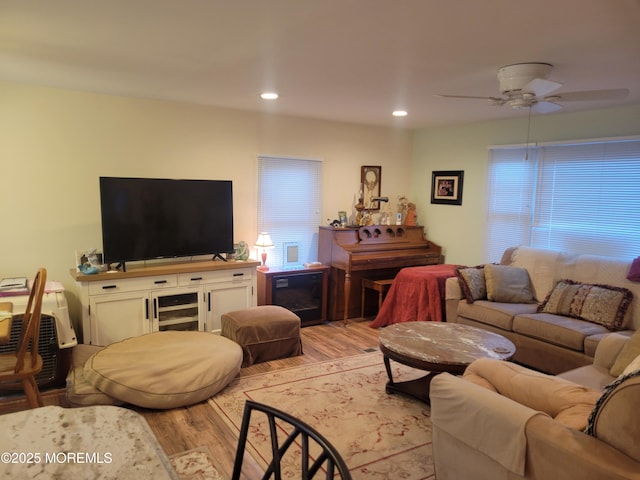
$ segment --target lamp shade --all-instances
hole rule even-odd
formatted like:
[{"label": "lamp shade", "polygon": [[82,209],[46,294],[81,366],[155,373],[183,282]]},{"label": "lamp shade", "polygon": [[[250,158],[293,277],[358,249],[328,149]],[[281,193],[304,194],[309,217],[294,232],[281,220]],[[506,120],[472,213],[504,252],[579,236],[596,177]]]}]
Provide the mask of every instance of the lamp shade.
[{"label": "lamp shade", "polygon": [[264,232],[260,232],[257,240],[255,244],[256,247],[266,248],[267,247],[272,247],[274,246],[269,234],[270,233]]}]

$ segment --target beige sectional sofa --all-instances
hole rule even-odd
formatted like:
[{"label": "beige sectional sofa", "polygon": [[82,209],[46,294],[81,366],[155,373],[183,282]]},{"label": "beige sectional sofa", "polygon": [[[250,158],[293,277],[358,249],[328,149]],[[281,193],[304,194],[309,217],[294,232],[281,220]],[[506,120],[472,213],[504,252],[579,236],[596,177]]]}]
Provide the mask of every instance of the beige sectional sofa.
[{"label": "beige sectional sofa", "polygon": [[[640,413],[637,408],[640,400],[640,332],[632,337],[611,333],[599,343],[592,365],[581,367],[558,376],[547,375],[510,362],[482,359],[473,362],[461,378],[442,373],[433,379],[430,390],[434,464],[437,480],[480,479],[600,480],[640,479]],[[620,371],[619,378],[611,375]]]},{"label": "beige sectional sofa", "polygon": [[[522,268],[528,273],[529,285],[520,285],[513,280],[510,285],[515,301],[497,297],[500,301],[491,300],[480,292],[477,299],[469,303],[461,286],[460,279],[456,277],[448,278],[446,284],[446,320],[483,328],[500,334],[510,339],[517,348],[513,361],[547,373],[556,374],[591,364],[599,341],[613,330],[624,336],[631,336],[640,326],[640,283],[626,280],[631,263],[625,260],[593,255],[580,255],[528,247],[516,247],[506,250],[500,265]],[[614,289],[625,289],[632,293],[632,298],[628,303],[624,317],[619,318],[617,324],[604,325],[563,314],[549,313],[564,310],[549,308],[554,302],[548,297],[562,279],[587,284],[610,286]],[[529,287],[532,299],[528,302],[523,303],[517,299],[519,293],[526,292]],[[539,306],[548,299],[544,312],[538,312]],[[556,299],[556,306],[562,306],[563,299]],[[600,303],[597,298],[593,302],[596,309]]]}]

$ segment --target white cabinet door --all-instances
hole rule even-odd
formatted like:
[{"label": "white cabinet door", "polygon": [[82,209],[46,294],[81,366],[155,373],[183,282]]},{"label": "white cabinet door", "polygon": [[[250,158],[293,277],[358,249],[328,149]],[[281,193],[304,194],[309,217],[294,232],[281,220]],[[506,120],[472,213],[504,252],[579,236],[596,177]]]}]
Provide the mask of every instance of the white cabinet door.
[{"label": "white cabinet door", "polygon": [[94,345],[107,345],[130,337],[139,336],[151,332],[151,323],[149,309],[149,292],[126,292],[91,296],[89,301],[90,309],[91,334],[90,343]]},{"label": "white cabinet door", "polygon": [[219,334],[221,330],[221,317],[224,313],[232,311],[245,309],[255,305],[253,301],[253,290],[251,281],[240,282],[213,284],[205,286],[206,290],[207,310],[206,330]]}]

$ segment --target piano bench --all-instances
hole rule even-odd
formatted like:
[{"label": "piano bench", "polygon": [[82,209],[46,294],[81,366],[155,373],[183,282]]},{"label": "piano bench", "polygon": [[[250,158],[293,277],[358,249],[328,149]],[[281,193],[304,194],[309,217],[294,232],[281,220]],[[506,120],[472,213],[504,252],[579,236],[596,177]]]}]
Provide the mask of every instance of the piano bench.
[{"label": "piano bench", "polygon": [[378,311],[380,310],[384,299],[393,282],[393,279],[386,279],[374,280],[363,278],[361,284],[362,282],[361,307],[361,317],[365,318],[364,317],[365,303],[365,293],[366,289],[370,289],[378,292]]}]

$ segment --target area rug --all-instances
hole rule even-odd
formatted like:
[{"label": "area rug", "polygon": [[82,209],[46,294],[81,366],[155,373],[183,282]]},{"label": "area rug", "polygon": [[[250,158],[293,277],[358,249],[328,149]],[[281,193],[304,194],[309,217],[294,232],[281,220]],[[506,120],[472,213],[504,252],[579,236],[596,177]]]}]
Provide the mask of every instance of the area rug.
[{"label": "area rug", "polygon": [[[384,392],[387,377],[381,352],[374,352],[330,361],[295,367],[268,373],[249,376],[236,379],[224,390],[208,401],[237,436],[239,431],[245,400],[250,399],[273,406],[295,416],[314,427],[336,447],[348,466],[354,479],[401,479],[406,480],[435,479],[432,457],[431,425],[428,405],[399,395],[390,395]],[[247,450],[263,469],[270,458],[270,448],[265,417],[259,415],[251,425]],[[391,362],[395,380],[406,380],[415,378],[425,373]],[[287,466],[287,478],[297,478],[300,472],[292,459]]]},{"label": "area rug", "polygon": [[195,449],[190,450],[173,455],[169,459],[180,480],[225,480],[225,477],[220,474],[217,468],[209,450],[207,447],[200,447]]}]

